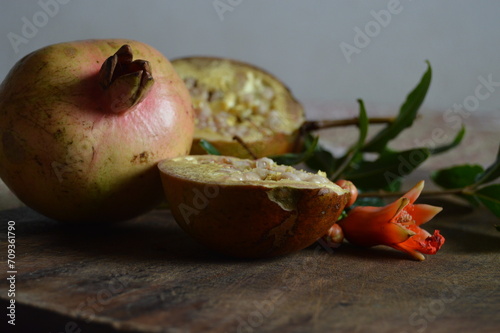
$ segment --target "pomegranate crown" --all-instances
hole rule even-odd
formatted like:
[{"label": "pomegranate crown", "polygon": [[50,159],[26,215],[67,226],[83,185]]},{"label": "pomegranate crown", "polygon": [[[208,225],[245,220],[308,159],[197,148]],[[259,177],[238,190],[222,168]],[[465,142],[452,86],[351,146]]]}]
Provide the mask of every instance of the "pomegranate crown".
[{"label": "pomegranate crown", "polygon": [[147,95],[154,83],[150,63],[145,60],[133,60],[133,56],[132,49],[130,45],[125,44],[113,55],[106,59],[101,68],[99,74],[99,84],[104,93],[105,101],[108,107],[111,112],[120,114],[125,112],[142,101]]}]

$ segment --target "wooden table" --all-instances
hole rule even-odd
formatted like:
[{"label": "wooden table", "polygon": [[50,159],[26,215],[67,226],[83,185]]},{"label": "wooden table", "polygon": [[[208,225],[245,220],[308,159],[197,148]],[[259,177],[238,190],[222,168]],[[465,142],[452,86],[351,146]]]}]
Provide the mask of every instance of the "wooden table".
[{"label": "wooden table", "polygon": [[[467,208],[442,202],[451,208],[431,225],[440,229],[447,239],[443,250],[423,262],[417,262],[392,249],[380,248],[368,250],[344,244],[341,248],[328,251],[316,244],[296,254],[267,260],[247,261],[222,257],[211,253],[193,241],[176,225],[168,210],[158,210],[131,221],[113,226],[69,226],[50,220],[27,209],[0,212],[2,225],[0,253],[5,264],[6,258],[6,225],[9,220],[16,221],[16,326],[20,332],[309,332],[351,331],[356,332],[496,332],[500,327],[499,259],[500,235],[492,226],[496,219],[489,213],[483,210],[472,212]],[[2,313],[6,311],[8,286],[6,270],[4,264],[0,275],[0,292]],[[2,314],[2,326],[7,323]]]}]

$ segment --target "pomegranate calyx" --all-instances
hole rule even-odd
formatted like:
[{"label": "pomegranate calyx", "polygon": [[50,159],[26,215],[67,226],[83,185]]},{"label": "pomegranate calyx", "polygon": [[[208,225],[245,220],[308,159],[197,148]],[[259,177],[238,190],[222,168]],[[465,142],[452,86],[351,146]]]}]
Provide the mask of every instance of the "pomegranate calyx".
[{"label": "pomegranate calyx", "polygon": [[109,110],[114,113],[123,113],[142,101],[148,94],[154,82],[150,65],[148,61],[139,59],[133,61],[133,55],[131,47],[125,43],[113,56],[106,59],[101,68],[99,74],[99,84],[104,92],[105,102]]}]

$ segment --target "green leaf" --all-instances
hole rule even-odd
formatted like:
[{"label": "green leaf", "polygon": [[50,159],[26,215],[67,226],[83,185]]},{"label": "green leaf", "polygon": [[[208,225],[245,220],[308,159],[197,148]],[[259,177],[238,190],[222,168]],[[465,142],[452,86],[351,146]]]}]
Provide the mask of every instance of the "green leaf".
[{"label": "green leaf", "polygon": [[478,175],[484,171],[482,166],[476,164],[472,165],[468,164],[465,164],[435,171],[431,175],[431,179],[438,185],[446,189],[457,189],[466,187],[470,185],[474,184]]},{"label": "green leaf", "polygon": [[318,144],[319,137],[317,136],[312,138],[312,142],[308,143],[305,150],[300,153],[289,153],[280,155],[270,156],[269,158],[273,159],[276,163],[284,165],[288,165],[292,166],[303,162],[309,159],[313,155],[316,148]]},{"label": "green leaf", "polygon": [[405,102],[401,107],[398,115],[394,121],[375,135],[375,136],[371,141],[366,144],[363,150],[366,151],[377,152],[382,151],[386,147],[388,142],[395,138],[405,129],[411,126],[417,115],[419,109],[424,100],[430,84],[432,76],[432,69],[429,61],[426,61],[428,66],[427,70],[422,77],[419,83],[407,97]]},{"label": "green leaf", "polygon": [[364,103],[361,99],[358,99],[359,107],[360,107],[358,121],[359,134],[357,142],[350,148],[342,160],[340,166],[331,177],[331,179],[335,180],[339,178],[347,169],[348,171],[352,161],[356,159],[360,155],[359,153],[364,144],[366,137],[368,133],[369,120],[367,114]]},{"label": "green leaf", "polygon": [[386,203],[383,198],[377,197],[361,197],[356,200],[354,204],[350,207],[351,209],[357,206],[368,206],[381,207],[385,205]]},{"label": "green leaf", "polygon": [[429,157],[431,152],[426,148],[418,148],[400,152],[389,152],[382,155],[375,161],[365,161],[359,164],[356,169],[352,169],[345,174],[345,178],[354,182],[359,188],[366,189],[378,189],[387,187],[392,183],[409,174]]},{"label": "green leaf", "polygon": [[[314,151],[311,157],[304,161],[307,166],[312,169],[316,171],[320,170],[326,172],[327,176],[331,175],[334,171],[336,167],[337,161],[333,155],[326,149],[321,145],[318,142],[315,146]],[[309,133],[305,138],[304,145],[306,150],[310,149],[314,142],[314,136]]]},{"label": "green leaf", "polygon": [[495,162],[490,166],[486,169],[482,175],[478,175],[475,185],[478,185],[490,182],[500,177],[500,146],[499,148]]},{"label": "green leaf", "polygon": [[401,178],[399,179],[397,179],[389,184],[389,185],[384,188],[383,187],[383,191],[388,192],[396,192],[400,191],[402,186],[402,182]]},{"label": "green leaf", "polygon": [[351,149],[356,151],[360,150],[363,146],[365,142],[368,133],[369,121],[364,103],[362,99],[358,99],[359,109],[358,126],[359,130],[359,134],[358,139],[356,143]]},{"label": "green leaf", "polygon": [[339,217],[338,216],[337,221],[339,221],[347,217],[348,213],[346,210],[343,210]]},{"label": "green leaf", "polygon": [[457,194],[456,196],[462,199],[467,201],[471,206],[475,208],[479,208],[481,204],[481,203],[477,197],[473,195],[467,194]]},{"label": "green leaf", "polygon": [[316,171],[320,170],[325,172],[328,178],[335,170],[336,164],[337,162],[334,156],[330,152],[320,145],[318,144],[311,157],[305,161],[306,165],[310,168]]},{"label": "green leaf", "polygon": [[[472,185],[480,174],[484,171],[482,166],[475,164],[473,165],[465,164],[435,171],[431,173],[431,178],[434,182],[436,184],[446,189],[461,189]],[[457,196],[469,202],[470,205],[474,207],[479,207],[480,203],[477,197],[471,194],[457,194]]]},{"label": "green leaf", "polygon": [[212,144],[207,141],[203,139],[202,138],[199,142],[199,144],[208,154],[213,155],[221,155],[221,154]]},{"label": "green leaf", "polygon": [[500,219],[500,184],[495,184],[485,187],[484,187],[479,190],[475,191],[474,195],[490,210]]},{"label": "green leaf", "polygon": [[443,153],[459,145],[465,135],[466,131],[465,126],[462,126],[461,130],[459,131],[451,143],[438,147],[430,149],[432,155]]}]

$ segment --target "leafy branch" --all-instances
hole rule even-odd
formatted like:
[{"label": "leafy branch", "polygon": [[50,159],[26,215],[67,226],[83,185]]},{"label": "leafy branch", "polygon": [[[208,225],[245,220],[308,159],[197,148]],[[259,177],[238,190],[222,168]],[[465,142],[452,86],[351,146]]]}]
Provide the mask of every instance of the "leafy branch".
[{"label": "leafy branch", "polygon": [[484,169],[479,165],[471,165],[467,164],[455,166],[449,168],[436,171],[431,174],[432,180],[439,186],[450,191],[455,190],[462,190],[458,195],[469,202],[473,205],[481,204],[490,210],[500,219],[500,184],[493,184],[500,176],[500,146],[496,159],[488,168]]},{"label": "leafy branch", "polygon": [[[314,153],[305,163],[312,169],[325,171],[332,180],[342,178],[352,180],[361,191],[357,204],[384,205],[382,198],[400,196],[404,194],[399,192],[403,178],[411,173],[430,157],[450,150],[458,146],[466,135],[466,129],[463,125],[451,142],[434,148],[418,147],[403,151],[394,151],[388,147],[389,143],[396,138],[406,129],[411,127],[418,116],[418,111],[424,100],[431,83],[432,75],[432,69],[430,64],[427,60],[427,69],[417,86],[408,94],[397,115],[381,130],[365,143],[368,124],[373,123],[367,120],[366,111],[362,100],[358,100],[360,108],[358,120],[359,136],[357,141],[343,156],[337,157],[320,145],[315,148]],[[423,192],[421,196],[453,195],[459,196],[475,206],[483,205],[500,218],[500,184],[491,184],[500,177],[500,147],[495,161],[486,169],[478,165],[461,165],[435,171],[431,174],[431,179],[444,190]],[[366,152],[372,153],[372,158],[368,159],[364,156]]]},{"label": "leafy branch", "polygon": [[[331,180],[347,179],[353,182],[361,192],[356,205],[384,205],[383,198],[404,195],[400,191],[403,178],[410,174],[429,158],[457,147],[466,135],[466,128],[462,127],[449,143],[436,147],[417,147],[402,151],[395,151],[388,147],[390,142],[398,138],[403,131],[413,125],[430,86],[432,75],[431,64],[427,61],[427,69],[417,85],[407,96],[396,117],[369,118],[363,100],[358,100],[359,116],[351,119],[316,121],[306,122],[303,126],[304,143],[302,151],[270,157],[280,164],[295,165],[304,162],[311,170],[323,170]],[[492,211],[500,219],[500,184],[493,184],[500,176],[500,147],[495,161],[485,169],[477,164],[469,164],[454,166],[432,172],[431,179],[443,190],[422,192],[421,196],[454,195],[466,200],[472,205],[477,206],[482,205]],[[336,156],[320,144],[318,136],[313,136],[311,132],[325,128],[356,125],[359,131],[358,140],[341,156]],[[383,128],[367,141],[369,124],[386,124]],[[206,142],[199,142],[209,153],[218,153]]]}]

